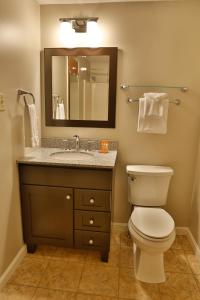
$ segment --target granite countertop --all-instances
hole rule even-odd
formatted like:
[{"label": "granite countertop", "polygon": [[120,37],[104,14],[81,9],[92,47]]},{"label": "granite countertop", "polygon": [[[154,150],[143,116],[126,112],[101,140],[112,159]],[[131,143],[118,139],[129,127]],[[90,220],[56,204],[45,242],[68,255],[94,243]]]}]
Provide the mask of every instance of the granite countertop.
[{"label": "granite countertop", "polygon": [[60,158],[58,159],[50,155],[53,153],[58,152],[70,152],[69,150],[65,150],[62,148],[25,148],[25,152],[23,157],[19,158],[17,161],[18,164],[44,165],[55,166],[68,166],[81,167],[100,168],[113,169],[115,165],[116,162],[117,152],[116,150],[112,151],[107,152],[109,153],[103,154],[105,153],[100,153],[97,151],[85,152],[90,154],[92,155],[85,155],[85,158],[82,160],[74,160],[76,159],[68,160],[62,159]]}]

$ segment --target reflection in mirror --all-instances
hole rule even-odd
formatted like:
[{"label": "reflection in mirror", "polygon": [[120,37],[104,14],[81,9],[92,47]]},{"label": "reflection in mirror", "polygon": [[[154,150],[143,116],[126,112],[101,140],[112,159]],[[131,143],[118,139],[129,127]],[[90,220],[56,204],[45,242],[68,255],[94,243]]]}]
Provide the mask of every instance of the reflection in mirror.
[{"label": "reflection in mirror", "polygon": [[47,126],[85,127],[108,128],[115,128],[116,94],[117,60],[118,49],[115,47],[102,47],[98,48],[44,48],[44,68],[45,90],[45,122]]},{"label": "reflection in mirror", "polygon": [[52,107],[53,119],[62,120],[62,119],[71,120],[93,120],[108,121],[109,88],[109,65],[110,63],[108,55],[99,56],[52,56]]}]

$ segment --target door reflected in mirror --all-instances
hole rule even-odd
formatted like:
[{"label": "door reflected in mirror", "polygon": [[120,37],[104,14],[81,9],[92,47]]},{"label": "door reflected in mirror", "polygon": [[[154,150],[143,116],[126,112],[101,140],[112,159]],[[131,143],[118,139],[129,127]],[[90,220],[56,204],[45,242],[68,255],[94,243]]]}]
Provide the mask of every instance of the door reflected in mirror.
[{"label": "door reflected in mirror", "polygon": [[96,120],[107,121],[108,119],[109,80],[109,56],[103,55],[105,56],[52,56],[52,103],[53,119],[80,120]]}]

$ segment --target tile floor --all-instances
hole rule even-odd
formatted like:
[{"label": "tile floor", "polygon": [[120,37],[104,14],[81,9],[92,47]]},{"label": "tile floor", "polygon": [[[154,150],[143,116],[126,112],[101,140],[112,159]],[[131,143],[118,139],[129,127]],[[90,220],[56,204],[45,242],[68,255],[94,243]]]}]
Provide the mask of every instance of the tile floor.
[{"label": "tile floor", "polygon": [[48,246],[40,246],[35,254],[27,254],[22,262],[7,284],[0,293],[0,300],[44,300],[48,299],[55,300],[111,300],[118,299],[123,300],[127,299],[138,300],[200,300],[200,258],[194,254],[189,242],[185,236],[178,236],[170,250],[165,255],[165,267],[167,274],[167,279],[165,283],[159,284],[150,284],[142,283],[136,280],[134,274],[134,268],[132,256],[132,244],[126,233],[115,232],[112,234],[110,258],[108,263],[101,263],[99,253],[59,248]]}]

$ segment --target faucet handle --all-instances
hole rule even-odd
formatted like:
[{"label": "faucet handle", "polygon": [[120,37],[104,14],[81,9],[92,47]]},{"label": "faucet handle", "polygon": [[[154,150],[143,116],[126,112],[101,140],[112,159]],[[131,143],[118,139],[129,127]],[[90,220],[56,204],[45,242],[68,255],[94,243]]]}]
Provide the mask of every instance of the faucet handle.
[{"label": "faucet handle", "polygon": [[63,139],[62,142],[65,143],[65,149],[68,150],[69,149],[69,145],[70,141],[69,139]]}]

